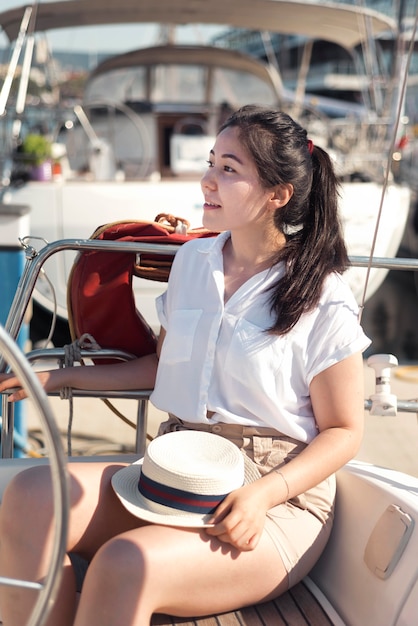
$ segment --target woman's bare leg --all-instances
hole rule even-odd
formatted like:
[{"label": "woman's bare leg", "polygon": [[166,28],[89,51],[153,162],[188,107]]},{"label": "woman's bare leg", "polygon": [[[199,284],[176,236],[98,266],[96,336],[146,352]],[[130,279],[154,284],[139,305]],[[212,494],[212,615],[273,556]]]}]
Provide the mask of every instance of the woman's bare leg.
[{"label": "woman's bare leg", "polygon": [[[0,510],[0,575],[27,580],[42,581],[46,573],[50,559],[53,511],[51,479],[48,467],[37,467],[25,471],[14,478],[6,490]],[[111,475],[122,466],[96,463],[70,463],[71,509],[67,550],[77,551],[90,560],[101,545],[115,535],[139,525],[139,521],[123,509],[110,486]],[[20,588],[0,587],[0,605],[3,622],[8,626],[24,626],[36,599],[36,592]],[[75,579],[71,566],[67,560],[59,595],[48,623],[52,626],[70,626],[73,622],[75,610]]]},{"label": "woman's bare leg", "polygon": [[149,626],[151,615],[158,612],[184,616],[201,615],[222,612],[266,599],[287,589],[287,575],[277,551],[268,535],[264,533],[256,549],[248,552],[241,552],[206,535],[204,531],[195,531],[159,526],[146,526],[123,534],[111,540],[99,550],[92,562],[87,573],[74,626],[118,626],[125,623],[134,626]]}]

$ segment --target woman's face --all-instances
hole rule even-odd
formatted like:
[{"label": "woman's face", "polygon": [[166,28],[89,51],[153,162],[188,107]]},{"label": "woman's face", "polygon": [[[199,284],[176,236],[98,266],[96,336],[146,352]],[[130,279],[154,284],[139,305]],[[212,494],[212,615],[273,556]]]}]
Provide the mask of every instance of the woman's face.
[{"label": "woman's face", "polygon": [[209,155],[209,166],[201,181],[201,185],[204,196],[204,206],[203,225],[210,230],[219,231],[252,228],[259,222],[263,222],[267,218],[269,202],[274,196],[275,189],[266,190],[261,184],[255,164],[251,156],[240,141],[237,127],[225,128],[217,137],[215,144]]}]

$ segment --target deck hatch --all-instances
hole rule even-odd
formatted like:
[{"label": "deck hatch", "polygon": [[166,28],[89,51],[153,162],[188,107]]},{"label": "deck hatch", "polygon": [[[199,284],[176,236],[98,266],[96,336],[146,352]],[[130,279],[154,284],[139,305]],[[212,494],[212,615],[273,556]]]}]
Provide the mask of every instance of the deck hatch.
[{"label": "deck hatch", "polygon": [[365,549],[364,560],[370,571],[378,577],[384,580],[389,578],[401,557],[412,533],[414,522],[410,515],[406,513],[398,506],[391,504],[386,509],[376,524],[370,536]]}]

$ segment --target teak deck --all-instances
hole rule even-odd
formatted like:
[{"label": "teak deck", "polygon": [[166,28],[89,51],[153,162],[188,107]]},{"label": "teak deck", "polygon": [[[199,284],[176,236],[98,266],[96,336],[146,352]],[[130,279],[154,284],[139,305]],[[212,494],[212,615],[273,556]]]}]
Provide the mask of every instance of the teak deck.
[{"label": "teak deck", "polygon": [[276,599],[268,602],[219,615],[215,615],[197,618],[178,618],[161,615],[154,615],[151,622],[153,626],[285,626],[333,626],[332,622],[322,608],[318,601],[302,581],[284,594]]}]

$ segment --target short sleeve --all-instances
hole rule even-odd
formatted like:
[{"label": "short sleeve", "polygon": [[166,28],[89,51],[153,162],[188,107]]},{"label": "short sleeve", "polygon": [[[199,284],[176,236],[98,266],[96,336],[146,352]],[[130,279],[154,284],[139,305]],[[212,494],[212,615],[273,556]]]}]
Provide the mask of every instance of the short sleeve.
[{"label": "short sleeve", "polygon": [[333,289],[332,297],[325,296],[321,300],[318,312],[309,334],[306,366],[307,370],[307,380],[309,385],[316,375],[333,365],[358,352],[362,352],[370,345],[371,341],[365,334],[358,320],[358,306],[349,287],[338,276],[337,281],[337,287]]}]

